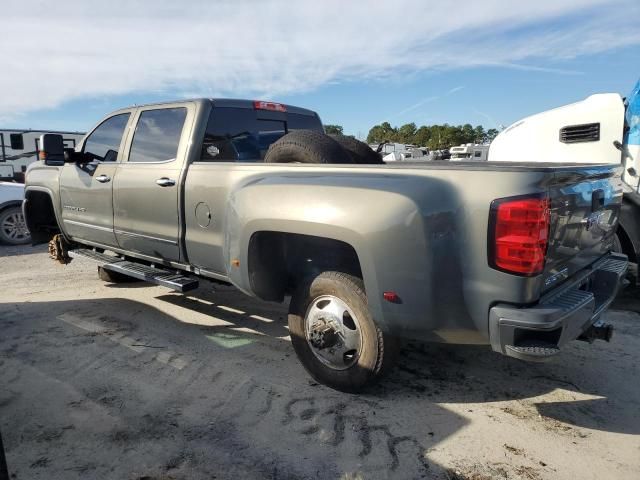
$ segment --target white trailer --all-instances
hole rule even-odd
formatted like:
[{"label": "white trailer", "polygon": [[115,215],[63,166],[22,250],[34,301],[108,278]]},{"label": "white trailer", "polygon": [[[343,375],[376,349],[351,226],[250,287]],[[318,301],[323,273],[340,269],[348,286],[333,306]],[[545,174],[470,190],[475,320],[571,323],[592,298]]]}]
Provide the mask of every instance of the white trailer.
[{"label": "white trailer", "polygon": [[386,143],[380,146],[368,145],[374,150],[380,149],[380,153],[385,162],[404,161],[428,161],[433,160],[433,154],[425,147],[418,147],[410,144],[394,143]]},{"label": "white trailer", "polygon": [[9,167],[13,167],[14,179],[20,180],[28,165],[38,159],[40,135],[47,133],[55,133],[63,135],[66,147],[74,149],[76,145],[84,135],[84,132],[37,130],[13,129],[0,129],[0,165],[2,172],[2,180],[8,180],[4,177],[10,169]]},{"label": "white trailer", "polygon": [[489,148],[489,145],[481,145],[468,143],[462,145],[450,148],[451,161],[487,161]]}]

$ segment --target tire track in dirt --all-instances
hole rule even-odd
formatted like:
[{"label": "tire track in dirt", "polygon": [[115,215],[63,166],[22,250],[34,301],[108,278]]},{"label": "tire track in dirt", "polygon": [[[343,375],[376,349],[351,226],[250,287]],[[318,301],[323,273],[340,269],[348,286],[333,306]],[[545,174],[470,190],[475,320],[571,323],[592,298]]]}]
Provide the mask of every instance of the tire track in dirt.
[{"label": "tire track in dirt", "polygon": [[[64,313],[56,317],[57,319],[91,333],[100,335],[139,354],[151,351],[156,348],[165,348],[143,343],[141,340],[137,340],[121,332],[112,332],[100,322],[101,319],[91,316],[80,316],[68,313]],[[190,362],[183,356],[169,349],[153,354],[153,360],[172,367],[178,370],[182,370],[188,366]]]}]

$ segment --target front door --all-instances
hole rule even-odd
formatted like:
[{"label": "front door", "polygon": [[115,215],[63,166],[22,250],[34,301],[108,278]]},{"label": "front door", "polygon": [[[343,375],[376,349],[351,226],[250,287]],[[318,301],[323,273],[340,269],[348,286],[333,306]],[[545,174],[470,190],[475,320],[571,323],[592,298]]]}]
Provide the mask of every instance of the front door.
[{"label": "front door", "polygon": [[120,164],[114,182],[114,222],[116,239],[121,248],[153,257],[162,261],[180,261],[179,234],[180,230],[179,205],[180,179],[185,156],[189,144],[188,140],[189,132],[184,126],[192,123],[194,108],[193,104],[174,104],[139,109],[137,114],[136,126],[126,160]]},{"label": "front door", "polygon": [[83,143],[82,151],[86,159],[92,159],[87,163],[66,163],[60,174],[62,218],[65,232],[72,237],[82,240],[108,246],[117,246],[113,225],[112,185],[122,146],[125,142],[126,127],[131,117],[131,111],[124,111],[106,119],[91,132]]}]

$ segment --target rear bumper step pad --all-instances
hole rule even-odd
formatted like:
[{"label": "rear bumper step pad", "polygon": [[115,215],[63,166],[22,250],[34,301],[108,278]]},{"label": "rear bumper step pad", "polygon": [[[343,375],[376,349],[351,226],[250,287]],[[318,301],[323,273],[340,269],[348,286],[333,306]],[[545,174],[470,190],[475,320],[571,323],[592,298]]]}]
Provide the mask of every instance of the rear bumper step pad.
[{"label": "rear bumper step pad", "polygon": [[69,256],[73,258],[83,258],[91,260],[95,262],[101,267],[107,270],[123,274],[138,279],[166,287],[181,292],[185,292],[196,289],[199,285],[199,281],[194,278],[162,268],[154,267],[134,262],[110,255],[87,249],[78,249],[69,251]]},{"label": "rear bumper step pad", "polygon": [[522,360],[541,361],[557,355],[565,344],[580,337],[590,341],[597,339],[610,340],[612,327],[598,324],[599,317],[612,302],[623,283],[627,267],[627,258],[617,254],[610,254],[587,269],[583,275],[577,275],[573,281],[548,294],[536,305],[528,307],[520,307],[516,305],[498,304],[490,309],[489,325],[491,343],[493,350]]}]

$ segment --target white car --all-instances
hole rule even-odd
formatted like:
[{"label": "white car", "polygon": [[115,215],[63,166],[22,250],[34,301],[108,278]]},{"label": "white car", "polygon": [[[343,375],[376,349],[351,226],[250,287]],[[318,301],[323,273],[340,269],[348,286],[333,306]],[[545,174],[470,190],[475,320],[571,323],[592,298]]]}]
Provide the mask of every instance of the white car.
[{"label": "white car", "polygon": [[0,242],[15,245],[29,243],[31,239],[22,211],[22,203],[24,196],[24,185],[19,183],[7,182],[0,182]]}]

